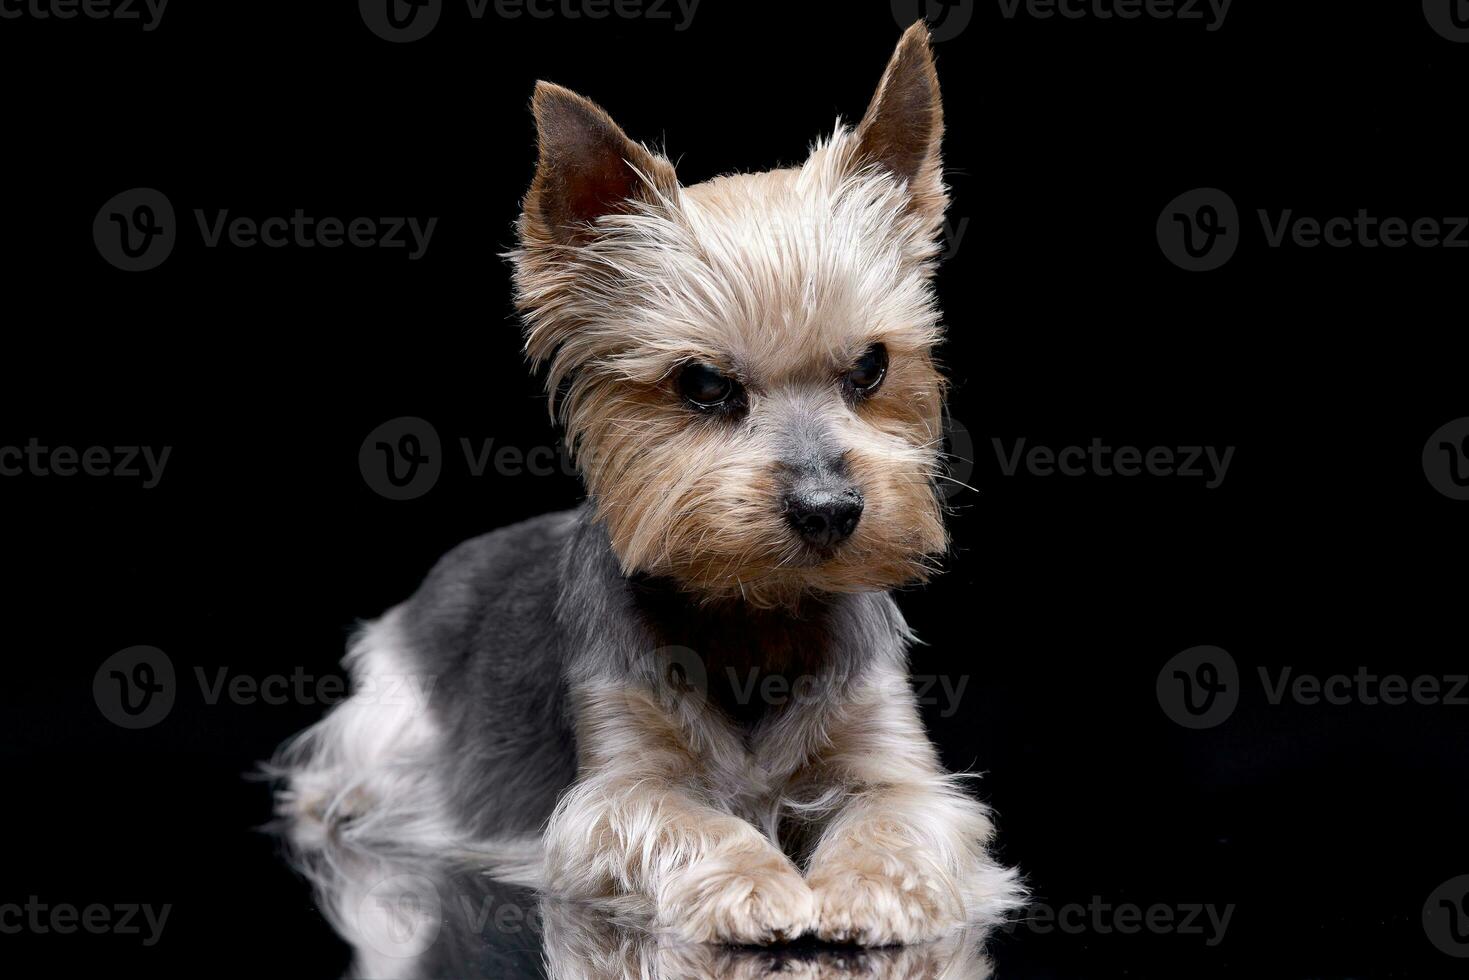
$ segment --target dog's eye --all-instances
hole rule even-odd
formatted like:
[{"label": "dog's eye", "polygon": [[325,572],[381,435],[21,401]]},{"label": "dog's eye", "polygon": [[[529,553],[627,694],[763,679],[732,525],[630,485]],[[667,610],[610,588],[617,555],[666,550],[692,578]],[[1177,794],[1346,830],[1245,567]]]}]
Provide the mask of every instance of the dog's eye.
[{"label": "dog's eye", "polygon": [[878,343],[869,348],[858,360],[846,375],[845,380],[855,394],[865,396],[874,393],[884,380],[888,366],[888,355],[884,344]]},{"label": "dog's eye", "polygon": [[694,406],[707,409],[720,407],[738,400],[740,389],[738,383],[709,365],[700,363],[690,363],[683,367],[677,379],[678,389],[682,397]]}]

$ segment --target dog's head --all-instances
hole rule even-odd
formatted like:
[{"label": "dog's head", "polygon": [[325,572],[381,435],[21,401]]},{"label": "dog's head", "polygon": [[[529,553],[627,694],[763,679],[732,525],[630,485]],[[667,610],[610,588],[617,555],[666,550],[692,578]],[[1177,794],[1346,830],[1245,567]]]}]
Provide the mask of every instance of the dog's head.
[{"label": "dog's head", "polygon": [[920,22],[904,35],[860,124],[819,143],[799,168],[725,176],[682,187],[669,160],[628,138],[601,108],[566,89],[540,82],[532,102],[539,133],[539,163],[519,224],[520,246],[511,254],[530,358],[549,367],[548,385],[592,499],[625,571],[668,577],[702,597],[740,597],[759,605],[788,604],[805,592],[870,592],[923,578],[947,543],[935,481],[940,461],[942,382],[931,351],[942,335],[931,282],[947,199],[939,160],[943,112],[926,29]]}]

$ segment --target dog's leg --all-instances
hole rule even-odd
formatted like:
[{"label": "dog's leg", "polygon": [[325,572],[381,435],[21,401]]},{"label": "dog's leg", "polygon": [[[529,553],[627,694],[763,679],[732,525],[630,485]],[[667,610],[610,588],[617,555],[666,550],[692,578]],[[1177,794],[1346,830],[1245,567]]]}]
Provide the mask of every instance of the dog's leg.
[{"label": "dog's leg", "polygon": [[808,878],[818,898],[817,934],[823,939],[881,946],[935,939],[967,924],[989,926],[1022,903],[1023,893],[1012,870],[997,865],[984,848],[993,831],[986,808],[959,789],[957,777],[944,772],[924,731],[906,677],[894,671],[877,678],[834,715],[827,750],[820,759],[818,778],[843,790],[847,801],[826,826],[809,862]]},{"label": "dog's leg", "polygon": [[656,928],[692,942],[766,943],[810,931],[816,919],[813,893],[789,858],[754,826],[719,806],[709,788],[706,754],[711,733],[694,731],[652,693],[631,686],[581,691],[578,727],[582,771],[577,783],[561,800],[546,830],[546,871],[552,893],[583,898],[642,898]]}]

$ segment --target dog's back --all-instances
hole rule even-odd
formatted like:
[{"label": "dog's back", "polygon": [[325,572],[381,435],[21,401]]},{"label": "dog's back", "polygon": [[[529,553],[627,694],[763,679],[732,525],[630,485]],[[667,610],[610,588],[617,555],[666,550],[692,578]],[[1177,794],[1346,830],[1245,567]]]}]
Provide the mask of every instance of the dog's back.
[{"label": "dog's back", "polygon": [[410,845],[444,853],[490,841],[537,834],[576,771],[575,749],[564,694],[566,640],[555,614],[564,555],[580,517],[576,511],[541,516],[464,542],[441,559],[412,597],[358,631],[345,662],[352,676],[353,696],[282,749],[271,768],[283,785],[278,809],[290,839],[308,866],[316,849],[396,850]]},{"label": "dog's back", "polygon": [[412,598],[402,608],[400,624],[404,641],[422,674],[435,679],[430,701],[433,719],[444,728],[442,769],[450,775],[451,810],[475,836],[539,832],[561,791],[575,776],[575,753],[563,687],[568,642],[554,612],[561,593],[561,568],[579,517],[574,511],[541,516],[464,542],[441,559]]}]

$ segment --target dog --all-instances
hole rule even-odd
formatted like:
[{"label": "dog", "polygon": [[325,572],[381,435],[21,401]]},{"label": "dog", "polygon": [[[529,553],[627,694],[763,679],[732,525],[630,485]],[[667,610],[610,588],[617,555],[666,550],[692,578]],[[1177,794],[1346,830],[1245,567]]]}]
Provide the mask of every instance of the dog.
[{"label": "dog", "polygon": [[[913,638],[888,591],[925,580],[947,548],[940,479],[944,383],[933,352],[943,336],[933,283],[947,198],[940,153],[944,117],[928,32],[921,21],[904,33],[859,124],[818,141],[802,165],[681,185],[668,158],[630,139],[599,106],[572,91],[541,81],[532,97],[539,156],[510,258],[529,362],[545,374],[548,394],[588,494],[581,509],[535,518],[466,542],[443,557],[413,597],[360,630],[347,657],[355,694],[278,753],[278,808],[299,863],[320,881],[359,854],[429,852],[646,919],[656,931],[692,943],[768,944],[803,936],[870,946],[912,944],[999,921],[1024,901],[1019,876],[992,857],[990,815],[937,760],[907,679],[906,648]],[[799,698],[750,695],[801,678]],[[409,677],[422,698],[392,697]]]}]

